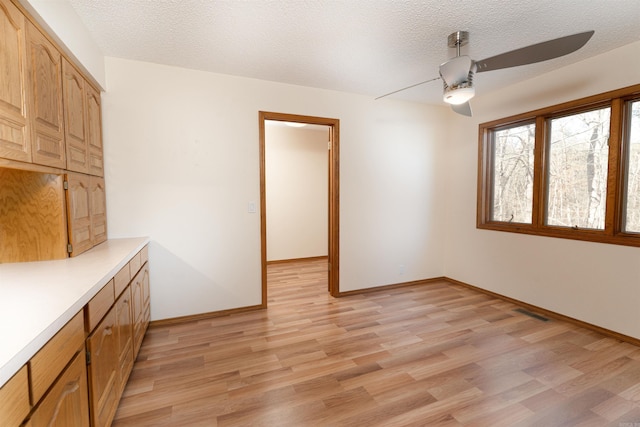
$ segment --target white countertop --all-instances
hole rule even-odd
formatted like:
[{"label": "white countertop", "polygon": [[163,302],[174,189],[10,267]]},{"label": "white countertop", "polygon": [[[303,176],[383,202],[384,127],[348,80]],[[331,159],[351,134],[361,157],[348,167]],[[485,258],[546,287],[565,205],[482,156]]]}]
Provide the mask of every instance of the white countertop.
[{"label": "white countertop", "polygon": [[111,239],[76,257],[63,260],[0,264],[0,387],[6,383],[25,363],[77,313],[81,310],[100,289],[141,249],[150,241],[147,237],[139,238]]}]

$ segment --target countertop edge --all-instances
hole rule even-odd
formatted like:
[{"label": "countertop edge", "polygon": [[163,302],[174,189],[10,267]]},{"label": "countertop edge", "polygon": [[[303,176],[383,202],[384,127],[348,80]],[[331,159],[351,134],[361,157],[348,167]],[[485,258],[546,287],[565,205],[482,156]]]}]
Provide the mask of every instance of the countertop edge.
[{"label": "countertop edge", "polygon": [[114,244],[128,240],[133,245],[126,255],[117,263],[111,266],[108,272],[89,287],[82,297],[76,300],[51,323],[32,339],[26,346],[0,367],[0,387],[7,383],[54,335],[86,305],[119,270],[123,267],[146,245],[150,243],[150,237],[140,237],[136,238],[126,238],[110,239],[96,246],[85,253],[73,258],[55,261],[47,261],[51,263],[72,262],[79,264],[84,260],[108,248],[109,244]]}]

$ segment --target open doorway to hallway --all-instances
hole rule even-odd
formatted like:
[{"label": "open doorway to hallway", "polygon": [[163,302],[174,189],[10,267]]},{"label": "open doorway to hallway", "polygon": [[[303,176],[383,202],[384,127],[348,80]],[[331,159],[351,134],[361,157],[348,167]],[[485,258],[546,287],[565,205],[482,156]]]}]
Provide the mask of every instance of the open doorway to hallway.
[{"label": "open doorway to hallway", "polygon": [[328,289],[331,295],[338,296],[339,247],[338,243],[339,213],[339,120],[327,118],[277,113],[259,112],[260,138],[260,194],[262,273],[262,306],[267,307],[268,262],[298,259],[328,261]]}]

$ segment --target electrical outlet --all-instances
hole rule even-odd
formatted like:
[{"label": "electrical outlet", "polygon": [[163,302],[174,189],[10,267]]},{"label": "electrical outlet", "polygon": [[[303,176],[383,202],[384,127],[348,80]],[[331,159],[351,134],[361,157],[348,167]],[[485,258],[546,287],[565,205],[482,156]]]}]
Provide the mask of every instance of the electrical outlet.
[{"label": "electrical outlet", "polygon": [[402,276],[405,272],[405,265],[401,264],[400,263],[398,271],[399,271],[400,276],[401,274]]},{"label": "electrical outlet", "polygon": [[251,201],[251,202],[248,203],[248,213],[256,213],[257,211],[256,202]]}]

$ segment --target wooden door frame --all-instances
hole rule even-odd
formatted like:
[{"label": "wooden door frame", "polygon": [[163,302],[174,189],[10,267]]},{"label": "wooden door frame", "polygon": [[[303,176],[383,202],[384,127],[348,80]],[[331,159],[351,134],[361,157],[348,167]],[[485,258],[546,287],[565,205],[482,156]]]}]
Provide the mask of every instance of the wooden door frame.
[{"label": "wooden door frame", "polygon": [[339,119],[316,117],[282,113],[259,111],[259,120],[260,192],[260,216],[261,240],[262,307],[267,307],[267,266],[266,205],[265,122],[267,120],[294,122],[329,126],[329,136],[330,140],[328,170],[329,191],[328,198],[328,263],[329,267],[328,278],[329,293],[336,298],[340,294],[339,285]]}]

